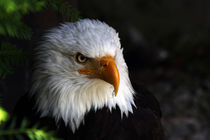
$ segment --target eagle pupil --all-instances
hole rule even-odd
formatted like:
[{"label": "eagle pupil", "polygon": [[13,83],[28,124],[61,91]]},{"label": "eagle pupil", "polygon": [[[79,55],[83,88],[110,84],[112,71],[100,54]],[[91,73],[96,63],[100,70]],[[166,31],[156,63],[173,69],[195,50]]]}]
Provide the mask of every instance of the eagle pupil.
[{"label": "eagle pupil", "polygon": [[80,60],[83,61],[85,60],[85,57],[81,55],[80,56]]},{"label": "eagle pupil", "polygon": [[86,57],[83,55],[79,53],[78,53],[76,57],[76,58],[79,63],[83,63],[87,61],[87,57]]}]

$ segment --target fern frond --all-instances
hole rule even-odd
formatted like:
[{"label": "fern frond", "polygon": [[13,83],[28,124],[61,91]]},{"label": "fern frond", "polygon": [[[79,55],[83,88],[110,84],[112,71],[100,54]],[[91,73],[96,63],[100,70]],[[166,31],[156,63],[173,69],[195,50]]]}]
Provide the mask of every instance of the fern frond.
[{"label": "fern frond", "polygon": [[15,0],[1,0],[0,3],[0,35],[14,37],[22,39],[30,39],[32,35],[31,29],[26,25],[22,22],[22,17],[26,14],[30,12],[34,12],[42,10],[42,9],[45,5],[45,1],[29,0],[21,0],[23,1]]},{"label": "fern frond", "polygon": [[20,129],[22,128],[17,129],[19,128],[15,129],[11,129],[1,130],[0,133],[0,138],[3,137],[8,136],[12,136],[12,139],[15,139],[15,137],[19,137],[19,138],[23,136],[21,135],[26,135],[32,140],[58,140],[58,139],[54,137],[54,133],[50,132],[45,132],[45,131],[41,129],[28,128]]},{"label": "fern frond", "polygon": [[[4,109],[0,107],[0,139],[2,140],[3,138],[7,139],[8,137],[13,140],[14,139],[18,139],[23,140],[25,136],[26,136],[32,140],[57,140],[59,139],[55,138],[54,133],[53,131],[47,131],[42,128],[40,129],[38,128],[38,124],[33,125],[35,126],[29,127],[29,123],[30,124],[26,119],[23,119],[20,125],[21,126],[17,128],[17,123],[15,118],[12,118],[10,124],[6,125],[4,125],[5,123],[8,119],[8,114]],[[4,116],[1,115],[3,114]]]}]

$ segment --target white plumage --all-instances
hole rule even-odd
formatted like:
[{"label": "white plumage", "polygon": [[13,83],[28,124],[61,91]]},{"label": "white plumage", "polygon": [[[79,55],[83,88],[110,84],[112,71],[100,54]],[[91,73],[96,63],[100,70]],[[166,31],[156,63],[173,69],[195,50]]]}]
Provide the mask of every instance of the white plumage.
[{"label": "white plumage", "polygon": [[[111,110],[118,105],[121,111],[121,116],[130,112],[132,113],[132,106],[135,105],[133,101],[134,90],[133,89],[129,79],[127,66],[124,60],[118,35],[115,30],[106,24],[97,20],[84,19],[74,23],[65,23],[60,26],[49,31],[45,36],[42,44],[37,48],[35,69],[33,76],[33,84],[31,94],[36,96],[36,105],[39,112],[41,112],[42,116],[53,116],[56,120],[63,119],[66,125],[71,127],[73,132],[77,129],[83,120],[86,113],[92,109],[96,110],[106,106]],[[117,96],[113,96],[114,87],[110,84],[99,78],[93,78],[85,74],[78,73],[78,69],[82,69],[86,66],[75,61],[75,56],[78,52],[89,58],[101,58],[107,55],[113,57],[119,72],[120,82]]]}]

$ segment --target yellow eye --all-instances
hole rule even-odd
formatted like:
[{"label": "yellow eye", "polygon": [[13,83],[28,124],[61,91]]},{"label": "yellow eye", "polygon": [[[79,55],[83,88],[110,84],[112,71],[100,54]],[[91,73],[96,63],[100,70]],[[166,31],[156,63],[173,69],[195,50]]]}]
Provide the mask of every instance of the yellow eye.
[{"label": "yellow eye", "polygon": [[79,63],[83,63],[83,64],[87,62],[88,58],[83,55],[84,54],[78,53],[77,53],[75,57],[77,62]]}]

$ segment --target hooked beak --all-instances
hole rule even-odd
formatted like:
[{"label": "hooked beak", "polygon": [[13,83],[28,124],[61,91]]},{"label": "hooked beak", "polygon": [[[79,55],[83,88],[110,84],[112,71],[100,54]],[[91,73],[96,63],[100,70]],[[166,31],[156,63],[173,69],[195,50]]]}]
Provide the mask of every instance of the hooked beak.
[{"label": "hooked beak", "polygon": [[109,56],[105,56],[101,58],[96,60],[99,65],[95,66],[98,68],[92,68],[79,70],[77,71],[81,74],[94,75],[93,77],[102,79],[103,80],[112,85],[113,85],[115,93],[115,95],[116,97],[118,92],[119,86],[119,80],[120,82],[119,72],[115,62],[113,58],[114,57]]},{"label": "hooked beak", "polygon": [[113,58],[111,57],[102,57],[100,61],[101,72],[101,76],[103,80],[113,85],[114,87],[115,92],[115,96],[117,96],[119,85],[119,72],[117,68],[116,64]]}]

